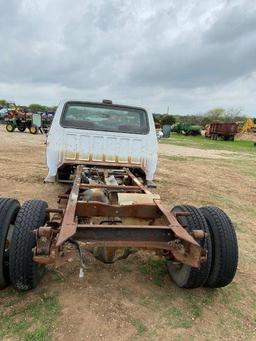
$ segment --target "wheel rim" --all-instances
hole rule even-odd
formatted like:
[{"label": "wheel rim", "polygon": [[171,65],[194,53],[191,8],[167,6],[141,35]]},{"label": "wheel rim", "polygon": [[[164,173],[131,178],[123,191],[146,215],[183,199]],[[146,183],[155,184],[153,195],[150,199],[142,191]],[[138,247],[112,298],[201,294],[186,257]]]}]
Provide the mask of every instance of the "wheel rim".
[{"label": "wheel rim", "polygon": [[[205,238],[197,242],[202,248],[206,248],[209,252],[209,257],[207,257],[207,262],[202,264],[198,269],[192,267],[188,265],[183,264],[179,267],[172,260],[167,258],[167,268],[169,273],[171,277],[174,281],[179,287],[190,288],[195,288],[203,285],[207,279],[209,274],[211,261],[211,241]],[[208,230],[207,223],[204,217],[197,208],[187,205],[180,205],[176,206],[172,209],[172,213],[181,212],[186,212],[190,213],[188,217],[184,216],[181,216],[177,219],[180,224],[188,230],[191,231],[194,229],[199,229],[204,231],[208,234]]]},{"label": "wheel rim", "polygon": [[189,276],[190,275],[191,267],[187,265],[183,264],[175,264],[175,262],[168,260],[167,259],[166,263],[168,270],[171,276],[176,283],[179,283],[180,286],[182,286],[186,283]]},{"label": "wheel rim", "polygon": [[13,130],[13,126],[10,124],[9,123],[6,127],[6,128],[8,132],[12,132]]}]

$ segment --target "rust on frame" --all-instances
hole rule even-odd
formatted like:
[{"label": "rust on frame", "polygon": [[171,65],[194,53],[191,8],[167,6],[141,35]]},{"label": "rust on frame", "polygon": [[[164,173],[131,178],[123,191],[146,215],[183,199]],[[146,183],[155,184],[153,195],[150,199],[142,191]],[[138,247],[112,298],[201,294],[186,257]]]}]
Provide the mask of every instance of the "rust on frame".
[{"label": "rust on frame", "polygon": [[58,235],[56,246],[58,247],[71,237],[76,231],[77,224],[75,215],[76,209],[79,193],[79,188],[81,180],[81,174],[83,169],[83,165],[79,165],[76,170],[76,175],[73,184],[72,189],[70,193],[66,208],[65,213],[60,230],[59,237]]},{"label": "rust on frame", "polygon": [[[59,196],[59,208],[47,210],[49,214],[53,215],[49,222],[38,230],[37,237],[37,244],[33,260],[39,263],[60,265],[73,259],[70,250],[65,250],[63,244],[71,238],[77,241],[83,241],[88,248],[96,247],[117,248],[138,248],[159,250],[163,254],[167,253],[177,261],[198,268],[203,260],[204,251],[194,238],[199,239],[204,237],[200,231],[195,231],[194,235],[189,234],[186,230],[177,220],[179,213],[173,214],[165,208],[159,199],[153,199],[152,202],[146,203],[121,204],[96,201],[85,201],[83,193],[88,190],[100,190],[114,193],[132,193],[129,195],[153,195],[127,167],[120,168],[120,164],[110,165],[97,163],[97,167],[92,167],[91,162],[90,165],[77,165],[72,187],[66,193]],[[89,170],[89,174],[102,177],[103,181],[99,183],[93,181],[89,183],[82,183],[83,173]],[[106,184],[105,179],[111,175],[124,179],[120,184]]]}]

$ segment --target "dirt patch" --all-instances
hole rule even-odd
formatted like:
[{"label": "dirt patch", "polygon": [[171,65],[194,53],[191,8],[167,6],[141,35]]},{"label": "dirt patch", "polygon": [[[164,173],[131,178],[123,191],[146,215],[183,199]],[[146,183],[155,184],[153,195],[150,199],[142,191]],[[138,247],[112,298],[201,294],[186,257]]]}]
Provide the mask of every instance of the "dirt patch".
[{"label": "dirt patch", "polygon": [[249,133],[243,133],[243,134],[241,133],[237,134],[237,138],[241,139],[239,140],[251,141],[255,141],[256,143],[256,133],[251,132]]},{"label": "dirt patch", "polygon": [[207,150],[196,148],[186,147],[167,144],[159,144],[159,153],[160,155],[173,156],[192,157],[209,158],[214,159],[218,159],[230,157],[234,157],[239,154],[237,153],[236,153],[224,150],[211,150],[207,149]]}]

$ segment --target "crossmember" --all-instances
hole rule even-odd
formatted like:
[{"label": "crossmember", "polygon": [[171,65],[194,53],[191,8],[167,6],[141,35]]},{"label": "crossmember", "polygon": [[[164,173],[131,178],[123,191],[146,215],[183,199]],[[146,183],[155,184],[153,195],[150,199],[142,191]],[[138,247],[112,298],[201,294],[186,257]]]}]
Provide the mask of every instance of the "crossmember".
[{"label": "crossmember", "polygon": [[[118,248],[141,248],[161,250],[166,255],[178,261],[198,268],[206,255],[196,240],[204,237],[197,230],[191,234],[177,221],[177,215],[182,213],[173,214],[164,207],[157,195],[152,194],[134,174],[127,168],[116,169],[96,168],[89,168],[84,165],[78,165],[75,174],[71,189],[63,195],[59,196],[59,209],[48,209],[51,219],[37,231],[37,245],[35,252],[34,260],[43,263],[57,263],[65,253],[64,244],[72,238],[72,240],[83,241],[84,245],[89,248],[97,247]],[[84,198],[88,190],[111,195],[116,198],[120,195],[127,193],[129,198],[137,198],[133,203],[118,202],[113,203],[100,201],[93,198],[89,200]],[[100,183],[84,181],[88,173],[97,176],[101,179]],[[120,183],[110,184],[108,180],[110,176],[121,179]]]}]

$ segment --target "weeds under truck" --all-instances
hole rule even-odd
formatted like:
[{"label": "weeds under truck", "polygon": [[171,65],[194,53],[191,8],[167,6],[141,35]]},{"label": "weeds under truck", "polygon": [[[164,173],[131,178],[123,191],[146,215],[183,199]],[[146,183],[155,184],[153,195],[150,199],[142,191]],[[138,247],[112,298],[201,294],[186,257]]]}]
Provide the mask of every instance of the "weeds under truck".
[{"label": "weeds under truck", "polygon": [[228,285],[233,279],[237,269],[238,255],[237,239],[233,225],[227,214],[217,207],[206,207],[198,208],[188,205],[179,205],[170,210],[165,207],[157,194],[150,193],[149,187],[154,187],[153,179],[157,160],[157,144],[153,117],[141,108],[113,104],[110,100],[99,103],[79,101],[65,101],[60,104],[54,118],[47,142],[47,158],[49,173],[45,180],[49,182],[57,181],[69,184],[69,189],[59,197],[57,208],[48,208],[47,202],[40,200],[27,201],[21,206],[16,199],[0,198],[0,287],[3,288],[10,283],[18,290],[28,290],[36,287],[42,276],[45,265],[59,266],[74,259],[77,251],[80,259],[80,277],[83,276],[85,265],[85,250],[89,251],[98,259],[106,263],[110,263],[127,257],[138,249],[148,249],[153,250],[166,259],[167,270],[175,283],[181,288],[193,288],[204,286],[215,288]]}]

